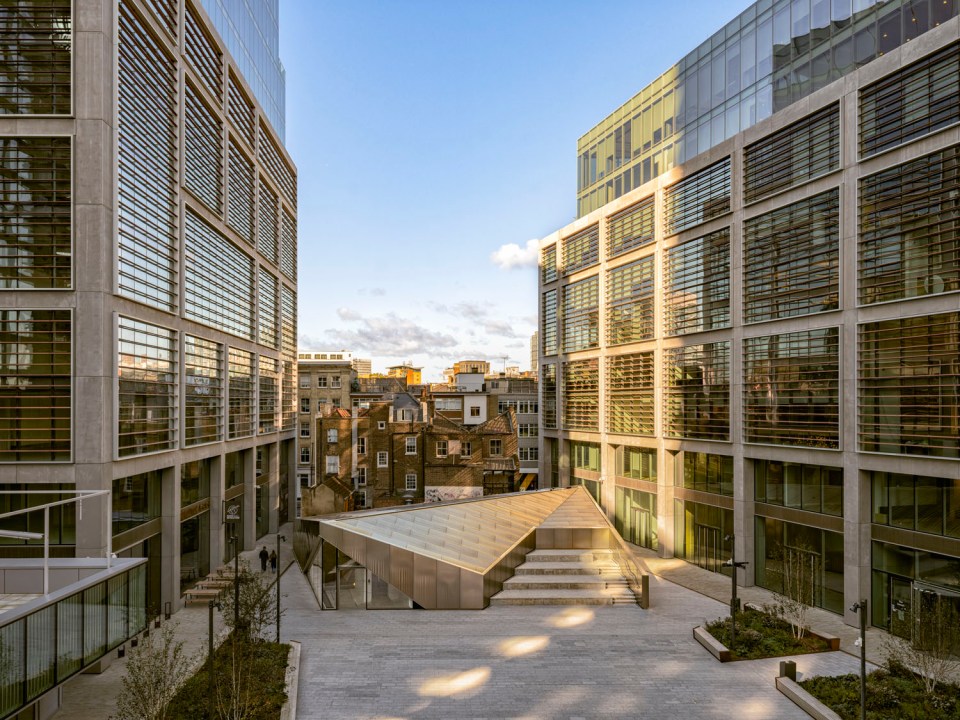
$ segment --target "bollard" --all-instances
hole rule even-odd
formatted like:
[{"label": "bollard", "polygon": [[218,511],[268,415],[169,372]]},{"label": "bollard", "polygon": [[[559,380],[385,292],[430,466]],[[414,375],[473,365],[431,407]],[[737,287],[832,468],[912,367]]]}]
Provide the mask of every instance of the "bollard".
[{"label": "bollard", "polygon": [[650,605],[650,589],[649,574],[643,574],[641,577],[641,608],[648,609]]},{"label": "bollard", "polygon": [[780,667],[780,677],[787,677],[796,683],[796,663],[793,661],[781,661],[779,665]]}]

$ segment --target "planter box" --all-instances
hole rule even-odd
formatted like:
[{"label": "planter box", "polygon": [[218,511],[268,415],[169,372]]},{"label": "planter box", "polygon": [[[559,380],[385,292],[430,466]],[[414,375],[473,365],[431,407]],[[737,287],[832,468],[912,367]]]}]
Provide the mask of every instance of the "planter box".
[{"label": "planter box", "polygon": [[[807,628],[806,634],[820,639],[827,643],[830,651],[835,651],[840,649],[840,638],[829,634],[815,632]],[[762,606],[759,606],[753,603],[744,603],[744,609],[751,609],[760,612],[765,612]]]},{"label": "planter box", "polygon": [[794,681],[786,677],[777,677],[775,681],[777,689],[810,716],[816,720],[842,720],[839,715],[815,698]]},{"label": "planter box", "polygon": [[290,646],[285,677],[285,688],[287,699],[281,710],[280,716],[281,720],[294,720],[297,716],[297,700],[301,647],[301,643],[297,641],[290,641]]},{"label": "planter box", "polygon": [[693,629],[694,640],[696,640],[721,662],[727,662],[731,660],[731,655],[730,650],[714,637],[703,627],[698,626]]}]

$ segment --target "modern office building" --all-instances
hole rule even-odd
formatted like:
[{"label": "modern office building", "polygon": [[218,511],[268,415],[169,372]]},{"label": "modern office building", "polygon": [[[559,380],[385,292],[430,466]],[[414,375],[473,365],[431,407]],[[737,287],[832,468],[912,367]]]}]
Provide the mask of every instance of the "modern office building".
[{"label": "modern office building", "polygon": [[[63,490],[112,490],[110,500],[85,501],[82,513],[67,509],[51,514],[50,539],[54,557],[103,557],[109,547],[121,557],[147,558],[147,609],[178,605],[182,590],[286,519],[296,460],[296,170],[262,104],[202,7],[195,2],[52,0],[42,3],[15,3],[1,10],[7,30],[0,68],[0,135],[3,146],[2,265],[2,387],[0,401],[0,490],[47,490],[46,503]],[[0,553],[14,557],[38,557],[42,542],[6,538]],[[271,47],[276,48],[276,25],[260,27]],[[225,525],[227,511],[240,519]],[[112,538],[104,518],[112,514]]]},{"label": "modern office building", "polygon": [[858,622],[851,605],[869,597],[872,625],[889,628],[891,608],[906,608],[921,595],[955,603],[960,594],[960,20],[956,1],[760,0],[582,138],[579,164],[578,220],[542,240],[540,277],[541,474],[557,485],[584,484],[602,504],[626,539],[718,572],[731,553],[749,562],[738,581],[780,590],[786,567],[805,562],[817,576],[815,604]]}]

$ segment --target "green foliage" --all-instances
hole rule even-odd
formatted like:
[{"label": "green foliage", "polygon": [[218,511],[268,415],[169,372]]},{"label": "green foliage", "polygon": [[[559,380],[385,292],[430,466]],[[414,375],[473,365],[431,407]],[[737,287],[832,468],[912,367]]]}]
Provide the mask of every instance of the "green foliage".
[{"label": "green foliage", "polygon": [[[866,700],[868,720],[886,720],[893,718],[908,720],[960,720],[960,686],[944,683],[938,684],[936,693],[928,693],[920,679],[906,667],[894,662],[886,669],[878,669],[867,676]],[[814,677],[800,683],[805,690],[832,709],[845,720],[860,720],[860,694],[859,675],[846,675],[833,677]]]},{"label": "green foliage", "polygon": [[[285,673],[289,646],[268,642],[238,642],[236,648],[229,638],[214,652],[215,670],[216,702],[215,719],[243,717],[249,720],[277,720],[286,697],[285,690]],[[169,705],[167,717],[171,720],[211,720],[209,711],[210,703],[208,665],[206,661],[197,673],[185,683]],[[221,689],[231,687],[238,677],[234,672],[234,657],[242,665],[243,707],[232,707],[227,701],[229,694]]]},{"label": "green foliage", "polygon": [[144,637],[137,648],[132,651],[126,665],[126,672],[122,680],[122,692],[118,698],[114,720],[169,720],[168,703],[188,676],[194,659],[184,651],[183,642],[176,640],[177,622],[168,622],[163,628]]},{"label": "green foliage", "polygon": [[811,653],[829,650],[829,645],[822,639],[807,634],[798,639],[791,623],[769,614],[749,608],[737,613],[737,622],[736,643],[734,647],[730,645],[731,623],[729,618],[721,618],[706,624],[705,628],[711,635],[725,645],[731,652],[733,659],[755,659]]}]

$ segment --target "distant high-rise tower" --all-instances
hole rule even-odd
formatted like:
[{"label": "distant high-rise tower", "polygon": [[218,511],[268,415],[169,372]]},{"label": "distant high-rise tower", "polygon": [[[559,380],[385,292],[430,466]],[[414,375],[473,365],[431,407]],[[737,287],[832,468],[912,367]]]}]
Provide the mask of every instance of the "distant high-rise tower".
[{"label": "distant high-rise tower", "polygon": [[538,371],[538,360],[539,354],[538,350],[539,346],[539,332],[535,331],[532,335],[530,341],[530,363],[531,371],[536,375]]}]

